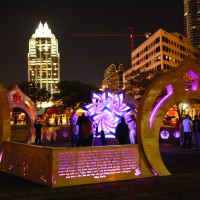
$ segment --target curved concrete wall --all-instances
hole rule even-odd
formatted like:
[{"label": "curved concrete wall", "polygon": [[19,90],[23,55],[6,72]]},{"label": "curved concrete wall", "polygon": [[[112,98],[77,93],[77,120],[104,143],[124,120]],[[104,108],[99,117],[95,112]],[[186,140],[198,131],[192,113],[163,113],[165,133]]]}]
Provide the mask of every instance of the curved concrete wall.
[{"label": "curved concrete wall", "polygon": [[10,125],[10,110],[8,101],[7,96],[7,91],[3,85],[1,83],[0,85],[0,143],[6,141],[10,141],[11,128]]},{"label": "curved concrete wall", "polygon": [[[7,98],[9,105],[10,109],[17,108],[19,108],[23,110],[26,114],[26,116],[28,116],[27,120],[29,129],[27,134],[26,143],[31,143],[34,141],[35,135],[35,131],[34,124],[35,120],[37,117],[36,107],[35,106],[31,99],[26,95],[19,89],[17,84],[16,83],[13,87],[11,91],[7,92]],[[14,100],[13,96],[16,94],[20,95],[20,99],[18,102],[14,101]]]},{"label": "curved concrete wall", "polygon": [[[161,123],[164,116],[169,109],[171,107],[175,104],[184,100],[191,99],[200,99],[200,87],[194,87],[198,86],[200,73],[200,68],[193,62],[189,56],[185,58],[182,64],[165,74],[161,77],[154,81],[147,89],[141,99],[138,107],[137,120],[137,134],[138,140],[147,159],[148,164],[155,170],[158,175],[169,175],[170,173],[166,168],[163,162],[160,154],[159,145],[159,132]],[[154,108],[154,104],[156,99],[164,89],[169,86],[170,86],[173,91],[172,94],[167,97],[164,102],[155,113],[155,118],[152,118],[153,121],[151,126],[150,120]],[[195,77],[195,84],[192,90],[185,91],[185,83],[182,76],[192,72]]]}]

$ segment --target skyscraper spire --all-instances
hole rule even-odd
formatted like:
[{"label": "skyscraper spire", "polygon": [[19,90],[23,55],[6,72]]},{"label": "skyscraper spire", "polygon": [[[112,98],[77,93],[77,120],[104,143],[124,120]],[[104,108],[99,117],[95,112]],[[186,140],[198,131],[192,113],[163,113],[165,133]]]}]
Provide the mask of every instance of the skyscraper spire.
[{"label": "skyscraper spire", "polygon": [[44,38],[48,37],[52,37],[52,35],[51,28],[50,30],[46,21],[44,24],[44,26],[41,21],[40,21],[39,25],[35,32],[34,36],[37,37],[44,37]]},{"label": "skyscraper spire", "polygon": [[29,41],[28,65],[28,80],[29,82],[33,82],[35,85],[41,89],[44,88],[49,92],[50,92],[51,96],[54,94],[59,92],[57,85],[58,82],[60,82],[60,55],[58,51],[58,42],[55,36],[51,31],[48,26],[47,22],[44,23],[44,25],[40,22],[38,27],[33,35]]}]

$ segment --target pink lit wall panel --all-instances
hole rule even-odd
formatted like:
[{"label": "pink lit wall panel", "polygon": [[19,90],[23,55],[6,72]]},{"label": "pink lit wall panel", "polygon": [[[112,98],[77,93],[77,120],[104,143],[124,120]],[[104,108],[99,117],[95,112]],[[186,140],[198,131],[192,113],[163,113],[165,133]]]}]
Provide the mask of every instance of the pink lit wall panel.
[{"label": "pink lit wall panel", "polygon": [[99,147],[86,148],[82,148],[70,149],[66,151],[54,151],[54,156],[53,156],[56,160],[53,171],[53,187],[56,187],[64,185],[69,185],[88,184],[95,183],[112,181],[130,179],[138,178],[141,175],[139,163],[139,153],[137,145],[129,145],[125,146]]},{"label": "pink lit wall panel", "polygon": [[143,162],[143,160],[140,155],[139,145],[118,145],[104,146],[82,147],[78,148],[58,147],[54,148],[50,147],[24,144],[12,142],[4,142],[4,144],[0,150],[0,170],[27,180],[41,184],[50,187],[61,187],[75,185],[89,184],[114,181],[149,177],[153,176],[151,172]]}]

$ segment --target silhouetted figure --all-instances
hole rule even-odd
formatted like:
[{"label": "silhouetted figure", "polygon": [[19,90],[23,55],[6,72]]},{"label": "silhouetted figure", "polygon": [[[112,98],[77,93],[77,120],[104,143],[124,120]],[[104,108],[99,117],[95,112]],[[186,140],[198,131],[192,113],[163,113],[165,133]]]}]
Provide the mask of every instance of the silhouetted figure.
[{"label": "silhouetted figure", "polygon": [[60,124],[61,126],[63,122],[62,118],[62,114],[60,117]]},{"label": "silhouetted figure", "polygon": [[81,128],[83,123],[85,119],[85,113],[82,113],[82,115],[78,117],[76,125],[77,123],[78,127],[78,139],[77,146],[80,147],[78,146],[83,146],[83,139],[82,128]]},{"label": "silhouetted figure", "polygon": [[45,119],[46,123],[46,127],[50,127],[50,120],[48,114]]},{"label": "silhouetted figure", "polygon": [[24,115],[23,124],[27,124],[27,117],[25,116]]},{"label": "silhouetted figure", "polygon": [[15,114],[14,119],[14,124],[17,124],[17,116]]},{"label": "silhouetted figure", "polygon": [[76,116],[76,112],[74,112],[72,116],[70,118],[70,123],[71,137],[71,143],[72,147],[77,146],[78,146],[78,137],[79,139],[78,131],[78,127],[80,127],[76,124],[77,120]]},{"label": "silhouetted figure", "polygon": [[58,118],[59,117],[55,116],[54,121],[55,125],[58,126]]},{"label": "silhouetted figure", "polygon": [[36,144],[41,144],[41,135],[42,123],[40,122],[36,119],[34,124],[36,137],[35,138],[35,144],[38,145]]},{"label": "silhouetted figure", "polygon": [[193,132],[194,136],[193,134],[194,138],[194,147],[199,150],[200,150],[200,121],[197,114],[196,116],[195,114],[193,121],[192,120],[193,124]]},{"label": "silhouetted figure", "polygon": [[105,133],[102,129],[101,132],[100,138],[102,143],[102,147],[103,146],[106,144]]},{"label": "silhouetted figure", "polygon": [[89,118],[90,117],[85,117],[85,118],[81,127],[82,132],[83,136],[83,144],[81,145],[86,146],[92,146],[93,142],[93,128],[92,123]]},{"label": "silhouetted figure", "polygon": [[122,116],[121,121],[117,126],[116,128],[116,132],[115,136],[118,140],[120,145],[123,144],[130,144],[129,131],[128,125],[125,123],[125,118],[123,117]]},{"label": "silhouetted figure", "polygon": [[184,135],[183,130],[184,132],[183,128],[183,124],[182,123],[183,119],[182,118],[178,119],[180,120],[179,128],[180,132],[180,146],[183,146],[183,141]]}]

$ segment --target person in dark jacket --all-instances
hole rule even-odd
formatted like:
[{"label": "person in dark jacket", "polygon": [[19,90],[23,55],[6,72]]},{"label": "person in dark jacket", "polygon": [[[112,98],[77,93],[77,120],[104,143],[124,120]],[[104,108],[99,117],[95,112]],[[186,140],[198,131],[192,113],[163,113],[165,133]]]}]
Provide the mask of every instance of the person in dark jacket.
[{"label": "person in dark jacket", "polygon": [[93,128],[92,123],[89,117],[85,117],[85,120],[84,120],[82,125],[81,128],[83,136],[83,142],[82,146],[92,146],[93,144]]},{"label": "person in dark jacket", "polygon": [[120,145],[125,144],[130,144],[129,131],[128,125],[125,123],[125,118],[123,117],[122,116],[121,121],[117,126],[116,129],[116,133],[115,135],[118,140]]},{"label": "person in dark jacket", "polygon": [[102,143],[102,147],[103,146],[106,144],[105,133],[102,129],[101,132],[100,138]]},{"label": "person in dark jacket", "polygon": [[194,147],[198,150],[200,150],[200,121],[197,114],[196,116],[195,114],[193,121],[192,120],[193,124],[193,133],[194,143]]},{"label": "person in dark jacket", "polygon": [[76,124],[78,125],[78,136],[77,147],[83,146],[83,136],[82,129],[82,125],[85,120],[86,116],[85,117],[85,113],[82,113],[82,115],[78,117]]},{"label": "person in dark jacket", "polygon": [[41,137],[42,123],[37,120],[39,119],[36,119],[34,124],[36,137],[35,138],[35,142],[36,146],[38,143],[41,144]]}]

